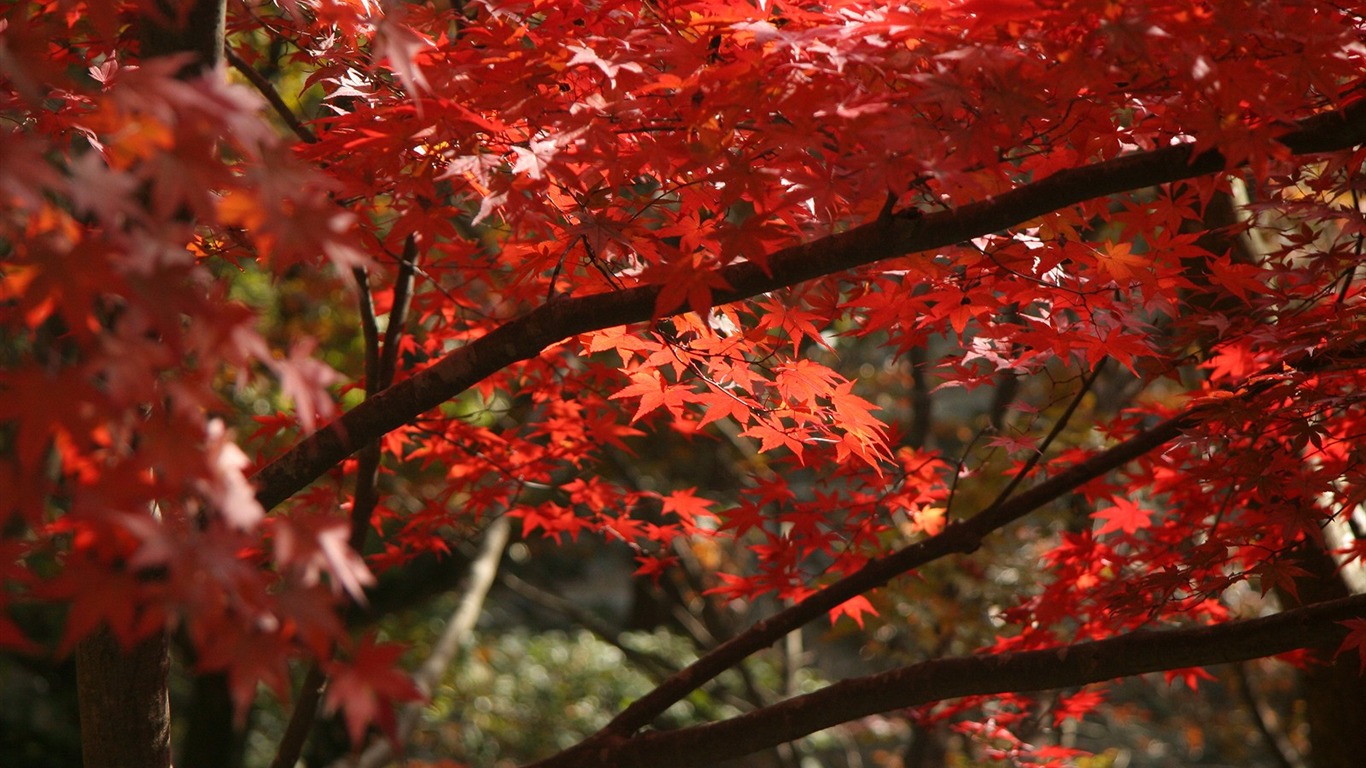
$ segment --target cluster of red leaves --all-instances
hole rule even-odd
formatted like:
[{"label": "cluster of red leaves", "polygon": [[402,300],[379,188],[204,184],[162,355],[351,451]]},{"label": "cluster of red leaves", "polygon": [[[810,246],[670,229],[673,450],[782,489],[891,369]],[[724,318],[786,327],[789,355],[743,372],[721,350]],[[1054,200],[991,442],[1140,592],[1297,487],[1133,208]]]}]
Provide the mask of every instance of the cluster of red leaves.
[{"label": "cluster of red leaves", "polygon": [[[119,17],[108,4],[22,3],[9,6],[0,22],[0,109],[7,127],[0,143],[0,244],[0,311],[4,360],[0,373],[0,514],[7,527],[0,608],[17,593],[70,604],[58,652],[104,624],[125,644],[181,621],[202,650],[201,665],[227,669],[239,700],[246,701],[262,679],[285,692],[289,656],[328,651],[341,626],[330,607],[336,598],[315,577],[321,568],[341,587],[367,574],[353,554],[327,558],[325,528],[316,529],[319,545],[261,554],[263,510],[246,475],[252,462],[225,425],[231,383],[273,379],[309,430],[334,410],[326,387],[336,374],[300,349],[273,351],[257,330],[253,311],[230,299],[220,273],[238,259],[256,259],[275,271],[363,261],[348,229],[352,216],[330,201],[327,179],[301,164],[265,118],[258,95],[213,77],[186,82],[176,77],[181,61],[126,62]],[[0,613],[0,634],[13,646],[28,643]],[[305,574],[281,580],[270,568]]]},{"label": "cluster of red leaves", "polygon": [[[1218,621],[1221,590],[1252,575],[1293,592],[1295,575],[1280,556],[1362,499],[1360,297],[1341,278],[1359,256],[1359,152],[1298,166],[1272,138],[1298,119],[1342,105],[1362,83],[1363,21],[1331,4],[1088,0],[940,3],[521,2],[464,4],[463,13],[407,3],[388,15],[363,0],[232,4],[229,44],[252,66],[262,60],[250,36],[268,34],[321,97],[320,116],[286,147],[246,87],[175,79],[178,63],[125,61],[126,23],[151,5],[55,1],[13,3],[0,22],[0,109],[9,127],[0,147],[0,308],[6,352],[0,372],[0,486],[19,535],[3,539],[0,579],[72,606],[64,648],[104,621],[124,640],[180,621],[245,702],[259,679],[283,688],[285,659],[326,653],[339,635],[334,592],[360,593],[370,570],[345,544],[344,498],[326,484],[299,495],[266,525],[243,475],[250,461],[223,425],[228,390],[270,377],[306,431],[331,413],[333,374],[310,354],[312,339],[275,351],[257,334],[251,309],[229,300],[224,265],[330,274],[365,260],[381,275],[413,239],[423,263],[400,367],[411,370],[533,308],[559,299],[660,284],[655,314],[692,311],[645,327],[609,328],[571,338],[386,437],[386,475],[414,478],[418,501],[384,503],[372,520],[384,539],[372,565],[391,566],[490,515],[512,514],[550,537],[603,533],[640,547],[643,573],[658,572],[675,537],[726,534],[751,542],[759,568],[721,578],[722,595],[798,599],[900,540],[941,531],[956,463],[899,446],[865,390],[838,368],[837,335],[861,336],[899,355],[933,342],[946,352],[931,365],[946,386],[1116,361],[1140,380],[1181,388],[1221,413],[1181,442],[1085,489],[1097,525],[1065,536],[1043,556],[1052,577],[1004,616],[1019,628],[997,650],[1108,636],[1156,621]],[[1061,209],[1022,227],[734,304],[711,306],[729,284],[715,271],[894,212],[904,216],[964,206],[1068,168],[1183,141],[1218,150],[1255,176],[1273,246],[1253,265],[1198,243],[1203,206],[1229,183],[1219,178]],[[702,440],[720,421],[765,458],[748,489],[714,501],[695,489],[659,492],[596,476],[602,458],[649,430]],[[359,687],[352,732],[406,691],[381,673],[390,653],[363,645],[345,685]],[[1111,425],[1093,449],[1138,430],[1165,408],[1159,400]],[[256,445],[269,445],[290,420],[266,416]],[[0,612],[0,643],[26,643]],[[994,448],[1031,449],[1029,438],[999,436]],[[1193,387],[1179,370],[1194,360],[1205,373]],[[1080,448],[1049,463],[1058,468],[1085,458]],[[848,603],[837,612],[861,618],[867,603]]]}]

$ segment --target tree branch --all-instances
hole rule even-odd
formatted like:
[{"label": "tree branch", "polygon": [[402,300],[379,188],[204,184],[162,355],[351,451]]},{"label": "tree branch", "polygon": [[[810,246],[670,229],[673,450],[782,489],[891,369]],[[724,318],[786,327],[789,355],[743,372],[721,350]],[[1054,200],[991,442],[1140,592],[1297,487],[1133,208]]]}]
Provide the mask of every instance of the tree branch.
[{"label": "tree branch", "polygon": [[1232,673],[1233,685],[1256,729],[1262,737],[1268,751],[1279,768],[1309,768],[1308,764],[1300,754],[1283,729],[1279,728],[1274,711],[1261,700],[1251,686],[1246,665],[1242,663],[1233,664]]},{"label": "tree branch", "polygon": [[[428,657],[413,675],[413,680],[428,700],[459,652],[473,632],[489,591],[494,582],[500,562],[510,536],[511,526],[506,515],[494,519],[486,530],[479,554],[470,562],[468,583],[456,609]],[[403,707],[398,719],[396,744],[386,739],[376,740],[360,754],[350,756],[333,764],[334,768],[378,768],[392,761],[396,751],[400,751],[417,725],[424,703],[409,703]]]},{"label": "tree branch", "polygon": [[[767,259],[767,269],[751,261],[723,268],[717,273],[732,288],[713,294],[715,304],[728,303],[870,263],[945,246],[1013,227],[1042,215],[1095,198],[1214,173],[1227,167],[1225,156],[1213,149],[1195,155],[1193,145],[1185,144],[1130,155],[1058,173],[991,198],[956,209],[909,217],[891,215],[845,232],[775,252]],[[311,435],[256,473],[257,498],[266,509],[273,508],[366,444],[407,423],[505,367],[538,356],[547,346],[581,333],[652,319],[660,286],[651,285],[581,297],[558,298],[456,350],[420,372],[363,403]],[[1366,141],[1366,102],[1364,98],[1342,109],[1309,118],[1279,140],[1293,154],[1310,154],[1346,149]]]},{"label": "tree branch", "polygon": [[1066,688],[1168,669],[1214,665],[1270,656],[1302,648],[1330,648],[1343,631],[1335,623],[1366,614],[1366,596],[1356,596],[1283,612],[1274,616],[1185,629],[1133,632],[1120,637],[1045,650],[933,660],[871,676],[845,680],[818,691],[718,723],[603,742],[590,751],[571,750],[535,764],[533,768],[569,768],[649,765],[653,768],[685,768],[737,757],[858,718],[957,697]]},{"label": "tree branch", "polygon": [[977,549],[986,535],[1028,514],[1085,483],[1123,465],[1179,436],[1181,432],[1199,422],[1196,411],[1188,411],[1087,459],[1009,499],[996,503],[964,522],[950,526],[941,533],[874,560],[856,572],[829,585],[804,600],[752,625],[749,629],[717,647],[625,709],[610,724],[583,744],[633,734],[678,700],[749,655],[777,641],[787,632],[816,619],[849,599],[884,584],[894,577],[951,554],[969,554]]},{"label": "tree branch", "polygon": [[[416,237],[410,234],[405,242],[403,259],[397,275],[389,321],[381,344],[368,272],[358,267],[352,271],[358,287],[359,311],[365,344],[365,388],[367,399],[375,396],[389,387],[395,372],[397,357],[396,349],[402,334],[413,286],[413,270],[417,261]],[[374,512],[379,502],[379,472],[383,456],[381,441],[378,436],[361,449],[350,516],[348,546],[358,553],[363,552]],[[288,721],[285,737],[280,742],[272,766],[286,768],[296,763],[318,713],[318,702],[327,680],[318,660],[313,660],[305,673],[303,689]],[[476,582],[481,561],[475,560],[471,565]],[[507,539],[503,526],[495,530],[503,531],[502,540]],[[482,605],[482,591],[477,602]]]},{"label": "tree branch", "polygon": [[1079,389],[1043,440],[1021,468],[1013,476],[1007,485],[992,502],[992,507],[1008,498],[1025,478],[1037,465],[1052,444],[1067,426],[1075,412],[1085,397],[1092,389],[1103,369],[1107,358],[1102,358],[1095,365],[1092,371],[1084,376]]},{"label": "tree branch", "polygon": [[[986,536],[1020,519],[1091,480],[1120,467],[1180,436],[1183,432],[1199,424],[1212,412],[1208,404],[1198,404],[1171,418],[1062,471],[1011,498],[999,498],[966,521],[953,524],[939,534],[867,563],[861,570],[828,585],[802,601],[760,621],[701,658],[628,707],[606,727],[579,746],[591,746],[594,742],[628,736],[641,728],[675,702],[751,654],[777,641],[787,632],[825,614],[850,598],[881,586],[896,577],[951,554],[969,554],[977,550]],[[1282,363],[1305,371],[1326,363],[1324,359],[1299,358]],[[1243,388],[1234,398],[1250,398],[1268,389],[1268,381]]]},{"label": "tree branch", "polygon": [[260,73],[231,49],[224,46],[224,52],[227,62],[248,80],[267,101],[277,114],[303,143],[315,143],[318,139],[313,133],[286,104],[275,87]]},{"label": "tree branch", "polygon": [[[749,262],[726,268],[720,274],[732,288],[713,297],[717,303],[729,302],[882,259],[932,249],[1017,225],[1043,214],[1096,197],[1215,172],[1225,167],[1225,158],[1214,149],[1195,155],[1189,144],[1131,155],[1058,174],[984,201],[912,219],[892,216],[824,239],[778,251],[770,257],[768,272]],[[506,366],[534,357],[551,344],[583,332],[651,319],[659,286],[646,286],[585,297],[556,299],[453,352],[412,377],[380,393],[312,435],[257,473],[258,498],[265,508],[274,507],[361,446],[401,426]],[[923,564],[948,555],[975,551],[983,537],[1081,485],[1171,440],[1200,419],[1193,410],[1146,431],[974,516],[936,536],[869,563],[865,568],[751,628],[693,664],[626,709],[605,730],[564,754],[568,761],[575,755],[597,754],[648,724],[671,704],[757,650],[851,598]],[[1364,99],[1340,111],[1314,117],[1280,139],[1295,154],[1347,148],[1366,140],[1366,103]]]},{"label": "tree branch", "polygon": [[378,366],[378,373],[381,390],[391,385],[396,372],[401,335],[405,327],[414,289],[415,277],[419,256],[417,236],[410,233],[405,239],[403,251],[394,284],[390,315],[383,339],[381,356]]},{"label": "tree branch", "polygon": [[282,738],[277,745],[276,754],[271,763],[271,768],[293,768],[296,764],[313,725],[327,679],[320,666],[316,661],[309,665]]}]

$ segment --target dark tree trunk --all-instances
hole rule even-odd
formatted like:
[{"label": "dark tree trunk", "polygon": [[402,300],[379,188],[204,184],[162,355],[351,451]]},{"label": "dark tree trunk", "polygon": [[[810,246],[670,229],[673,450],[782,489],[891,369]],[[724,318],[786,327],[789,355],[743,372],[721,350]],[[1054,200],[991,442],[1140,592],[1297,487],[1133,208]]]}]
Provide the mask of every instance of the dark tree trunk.
[{"label": "dark tree trunk", "polygon": [[[105,628],[80,641],[76,649],[77,681],[84,768],[170,768],[169,643],[164,631],[125,650]],[[136,26],[143,59],[164,55],[191,54],[180,73],[181,77],[191,77],[216,68],[223,58],[226,0],[156,0]]]},{"label": "dark tree trunk", "polygon": [[84,768],[170,768],[170,710],[167,684],[169,668],[168,642],[163,633],[138,643],[130,649],[124,649],[106,628],[79,642],[76,650],[77,682]]},{"label": "dark tree trunk", "polygon": [[[1330,643],[1319,652],[1323,663],[1310,666],[1301,675],[1306,698],[1310,740],[1310,763],[1316,768],[1344,768],[1362,765],[1366,755],[1366,677],[1361,676],[1359,655],[1348,652],[1333,658],[1336,644]],[[1338,573],[1337,564],[1329,554],[1316,544],[1306,544],[1297,563],[1312,575],[1298,581],[1300,600],[1307,604],[1347,597],[1351,593]]]},{"label": "dark tree trunk", "polygon": [[193,680],[193,689],[189,703],[180,716],[184,729],[176,755],[176,764],[192,768],[236,768],[243,763],[245,748],[245,735],[234,723],[234,710],[226,674],[217,672],[197,675]]},{"label": "dark tree trunk", "polygon": [[225,29],[226,0],[158,0],[153,4],[157,12],[150,12],[140,22],[141,58],[193,53],[194,57],[181,71],[182,76],[190,76],[216,67],[222,61]]}]

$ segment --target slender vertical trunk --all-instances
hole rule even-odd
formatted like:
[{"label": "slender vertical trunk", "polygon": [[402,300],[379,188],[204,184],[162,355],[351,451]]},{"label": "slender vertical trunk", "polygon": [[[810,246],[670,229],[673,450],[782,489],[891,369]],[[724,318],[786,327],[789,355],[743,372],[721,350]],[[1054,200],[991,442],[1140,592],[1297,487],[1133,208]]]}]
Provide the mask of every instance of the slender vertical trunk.
[{"label": "slender vertical trunk", "polygon": [[175,755],[176,763],[187,768],[235,768],[243,764],[245,745],[245,735],[234,723],[234,710],[226,673],[215,672],[196,675],[192,682],[192,689],[188,704],[177,715],[183,729]]},{"label": "slender vertical trunk", "polygon": [[170,712],[168,690],[169,659],[167,638],[163,632],[140,642],[130,649],[124,649],[107,629],[103,628],[79,643],[76,650],[77,682],[84,768],[170,768]]},{"label": "slender vertical trunk", "polygon": [[149,11],[139,25],[140,48],[142,59],[168,55],[189,54],[195,55],[181,71],[182,76],[191,76],[216,67],[222,62],[225,30],[226,0],[156,0],[153,11]]},{"label": "slender vertical trunk", "polygon": [[[79,643],[76,650],[77,682],[84,768],[170,768],[169,640],[163,631],[125,650],[107,629],[101,629]],[[165,55],[192,54],[179,74],[186,79],[216,69],[223,57],[226,0],[157,0],[136,26],[142,59]]]}]

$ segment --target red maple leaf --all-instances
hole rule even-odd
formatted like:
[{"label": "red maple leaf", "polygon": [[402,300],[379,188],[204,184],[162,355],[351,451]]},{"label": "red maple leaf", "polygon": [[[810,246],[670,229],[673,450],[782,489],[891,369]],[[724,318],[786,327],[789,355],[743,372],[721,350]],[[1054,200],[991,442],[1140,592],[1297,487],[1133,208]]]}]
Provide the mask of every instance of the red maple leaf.
[{"label": "red maple leaf", "polygon": [[654,308],[654,316],[663,317],[674,313],[684,306],[704,317],[713,304],[712,295],[714,291],[731,289],[729,283],[719,272],[704,265],[700,256],[692,256],[675,262],[653,271],[647,276],[658,280],[661,284]]},{"label": "red maple leaf", "polygon": [[1260,562],[1249,570],[1249,574],[1258,576],[1260,584],[1260,591],[1264,595],[1273,589],[1278,589],[1282,590],[1296,600],[1299,600],[1297,580],[1311,576],[1310,572],[1290,560],[1283,558],[1277,558]]},{"label": "red maple leaf", "polygon": [[[820,595],[824,585],[879,559],[893,602],[919,589],[888,572],[922,556],[980,546],[978,559],[1010,555],[1009,649],[1049,648],[1060,634],[1105,638],[1154,622],[1229,623],[1226,607],[1209,597],[1252,578],[1291,597],[1309,575],[1278,553],[1320,542],[1332,516],[1365,500],[1359,127],[1365,77],[1354,3],[1306,13],[1304,2],[1046,3],[1041,0],[894,3],[377,3],[370,0],[280,0],[281,13],[255,14],[253,3],[228,3],[238,80],[193,75],[191,56],[149,57],[137,37],[162,4],[186,13],[194,3],[10,2],[2,19],[4,140],[0,141],[0,608],[20,600],[69,608],[59,651],[106,626],[124,643],[167,627],[182,627],[204,669],[223,670],[239,709],[265,684],[288,696],[289,663],[328,656],[345,633],[337,602],[361,603],[371,566],[406,574],[415,553],[451,552],[494,515],[561,542],[585,531],[637,547],[641,574],[659,576],[674,552],[729,570],[715,591],[729,597]],[[393,704],[409,695],[395,649],[366,641],[349,664],[332,663],[328,703],[355,739],[371,724],[392,731]],[[993,695],[992,722],[961,727],[1017,763],[1065,753],[1033,750],[1009,731],[1039,711],[1024,695]],[[938,579],[985,581],[1004,563],[918,562],[931,593]],[[1099,508],[1090,529],[1060,536],[1043,505],[1069,498]],[[1009,500],[984,508],[1008,452],[1030,454]],[[291,407],[297,418],[259,418],[248,481],[243,435],[252,417]],[[22,644],[24,612],[0,617],[0,643]],[[963,505],[973,541],[953,540],[945,511]],[[390,391],[338,387],[394,367]],[[878,598],[849,600],[831,612],[859,622]],[[741,632],[791,632],[782,613]],[[1080,716],[1094,695],[1067,698],[1058,715]],[[1360,622],[1342,648],[1366,655]]]},{"label": "red maple leaf", "polygon": [[1215,681],[1217,678],[1203,667],[1195,667],[1191,668],[1170,670],[1163,672],[1164,679],[1169,685],[1176,680],[1181,680],[1189,690],[1194,691],[1198,690],[1200,680]]},{"label": "red maple leaf", "polygon": [[1096,535],[1102,535],[1106,533],[1121,530],[1126,534],[1132,534],[1143,528],[1147,528],[1151,524],[1150,517],[1151,513],[1134,502],[1122,497],[1112,497],[1112,507],[1095,511],[1095,517],[1106,522],[1096,531]]},{"label": "red maple leaf", "polygon": [[1148,272],[1149,260],[1145,257],[1132,254],[1130,243],[1106,241],[1095,253],[1100,268],[1122,286],[1141,278]]},{"label": "red maple leaf", "polygon": [[1334,654],[1334,658],[1349,650],[1355,650],[1359,656],[1361,673],[1366,676],[1366,618],[1353,618],[1337,622],[1348,629],[1348,633]]},{"label": "red maple leaf", "polygon": [[630,377],[632,383],[611,395],[611,399],[639,397],[639,405],[632,419],[633,423],[662,406],[676,415],[680,413],[684,404],[698,398],[684,385],[675,385],[668,383],[658,371],[646,369],[633,372]]},{"label": "red maple leaf", "polygon": [[679,519],[690,523],[704,517],[711,517],[709,509],[713,503],[711,500],[699,497],[694,494],[695,488],[686,489],[673,491],[662,497],[663,513],[676,515]]},{"label": "red maple leaf", "polygon": [[840,617],[846,616],[852,619],[861,629],[864,625],[864,614],[877,615],[877,611],[869,600],[861,594],[847,600],[830,610],[829,614],[832,625],[836,623]]},{"label": "red maple leaf", "polygon": [[408,675],[396,666],[404,650],[402,646],[389,643],[376,643],[373,637],[366,637],[350,655],[349,662],[332,661],[327,666],[329,680],[324,698],[324,708],[330,714],[340,711],[353,745],[361,745],[369,725],[375,725],[395,744],[399,744],[394,707],[396,703],[422,699],[423,695]]},{"label": "red maple leaf", "polygon": [[1064,721],[1069,720],[1081,721],[1084,717],[1102,703],[1106,698],[1105,691],[1097,689],[1086,689],[1066,697],[1060,697],[1053,707],[1053,714],[1055,726],[1061,726]]}]

